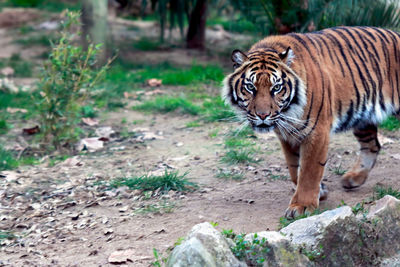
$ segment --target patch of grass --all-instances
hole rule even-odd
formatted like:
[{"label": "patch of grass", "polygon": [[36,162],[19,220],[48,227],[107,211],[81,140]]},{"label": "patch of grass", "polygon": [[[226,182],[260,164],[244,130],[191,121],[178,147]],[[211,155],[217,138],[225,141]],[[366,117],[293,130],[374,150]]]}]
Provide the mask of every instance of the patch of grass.
[{"label": "patch of grass", "polygon": [[364,205],[364,202],[360,203],[358,203],[354,206],[352,207],[352,211],[354,215],[356,215],[361,212],[363,213],[366,212]]},{"label": "patch of grass", "polygon": [[329,170],[335,174],[340,176],[344,175],[347,171],[347,170],[342,168],[341,164],[338,165],[340,166],[336,166],[332,168],[329,168]]},{"label": "patch of grass", "polygon": [[247,139],[231,136],[226,139],[225,140],[225,147],[228,148],[243,148],[251,146],[255,145],[254,144],[254,143]]},{"label": "patch of grass", "polygon": [[12,169],[16,168],[20,165],[19,164],[18,160],[15,159],[13,154],[10,151],[6,150],[0,145],[0,171]]},{"label": "patch of grass", "polygon": [[0,119],[0,135],[7,133],[10,128],[10,126],[5,119]]},{"label": "patch of grass", "polygon": [[33,65],[31,62],[23,60],[18,54],[12,54],[10,58],[9,59],[5,59],[0,61],[0,68],[9,67],[11,67],[14,71],[14,75],[12,76],[19,77],[32,77],[32,73]]},{"label": "patch of grass", "polygon": [[207,122],[224,121],[233,121],[237,120],[237,116],[229,106],[227,106],[221,98],[217,97],[217,98],[206,100],[204,101],[203,106],[202,116],[203,120]]},{"label": "patch of grass", "polygon": [[311,250],[307,249],[308,248],[303,247],[300,249],[300,253],[304,254],[310,261],[315,261],[318,259],[322,259],[326,257],[326,255],[324,255],[324,253],[322,245],[320,245],[319,248],[315,248]]},{"label": "patch of grass", "polygon": [[376,199],[377,200],[382,198],[386,195],[390,195],[399,199],[400,199],[400,191],[391,187],[376,186],[374,189],[374,199]]},{"label": "patch of grass", "polygon": [[44,35],[34,35],[16,40],[15,43],[19,44],[25,47],[36,46],[41,46],[50,47],[53,42],[54,44],[56,40],[55,36],[48,35],[42,34]]},{"label": "patch of grass", "polygon": [[141,104],[134,107],[135,110],[139,110],[143,111],[152,112],[167,113],[165,112],[179,111],[179,113],[184,114],[197,115],[201,112],[201,107],[192,103],[193,102],[182,96],[179,97],[163,96],[161,97],[157,97],[153,100],[146,101]]},{"label": "patch of grass", "polygon": [[258,163],[260,160],[256,158],[256,154],[254,150],[250,150],[246,149],[247,150],[228,150],[225,154],[221,159],[221,162],[229,164],[229,165],[242,164],[254,163]]},{"label": "patch of grass", "polygon": [[154,204],[146,204],[142,207],[139,208],[134,211],[134,214],[145,214],[149,213],[158,214],[172,213],[176,205],[175,204],[175,203],[168,201],[164,201]]},{"label": "patch of grass", "polygon": [[197,121],[194,121],[186,123],[185,127],[188,128],[192,128],[199,127],[202,125]]},{"label": "patch of grass", "polygon": [[174,67],[169,63],[164,63],[159,65],[149,66],[144,66],[141,70],[139,67],[135,74],[135,78],[136,82],[144,82],[149,79],[154,78],[161,79],[164,85],[192,85],[196,83],[221,82],[224,77],[223,70],[221,67],[214,65],[209,65],[203,66],[194,64],[189,68],[180,68]]},{"label": "patch of grass", "polygon": [[235,181],[240,181],[245,179],[245,176],[243,172],[237,172],[233,170],[227,170],[219,169],[219,170],[215,176],[217,178],[228,179],[237,180]]},{"label": "patch of grass", "polygon": [[289,177],[285,175],[271,174],[269,176],[270,179],[275,181],[278,180],[287,180]]},{"label": "patch of grass", "polygon": [[285,217],[280,217],[279,222],[279,229],[281,229],[287,226],[295,221],[309,217],[313,216],[318,215],[326,211],[326,209],[324,210],[316,209],[311,213],[303,214],[293,219],[288,219]]},{"label": "patch of grass", "polygon": [[215,129],[211,131],[210,131],[208,135],[210,138],[216,138],[217,137],[220,130],[221,129]]},{"label": "patch of grass", "polygon": [[394,116],[390,116],[384,121],[380,124],[380,128],[390,131],[394,131],[400,129],[400,121],[395,117]]},{"label": "patch of grass", "polygon": [[4,240],[10,240],[17,239],[17,236],[12,232],[8,231],[0,230],[0,246],[4,245]]},{"label": "patch of grass", "polygon": [[133,44],[134,48],[143,51],[149,51],[156,50],[160,47],[161,43],[157,40],[153,40],[145,37],[140,39]]},{"label": "patch of grass", "polygon": [[253,23],[241,17],[229,18],[224,18],[218,17],[220,18],[212,18],[207,20],[207,25],[210,26],[220,25],[227,31],[233,32],[244,33],[259,34],[259,32],[257,28]]},{"label": "patch of grass", "polygon": [[86,105],[81,107],[81,111],[82,117],[88,118],[86,117],[93,118],[97,117],[97,111],[93,108],[94,107],[90,105]]},{"label": "patch of grass", "polygon": [[160,176],[149,175],[145,175],[131,178],[122,178],[114,180],[110,183],[110,187],[116,188],[122,186],[127,186],[131,189],[136,189],[144,191],[154,191],[160,189],[161,192],[168,192],[169,190],[178,191],[191,191],[195,190],[198,186],[194,182],[190,182],[186,177],[187,173],[180,175],[176,172],[170,172],[166,170],[164,174]]},{"label": "patch of grass", "polygon": [[55,166],[57,163],[62,162],[69,158],[69,155],[59,155],[61,156],[56,156],[49,159],[49,161],[48,166],[51,167]]}]

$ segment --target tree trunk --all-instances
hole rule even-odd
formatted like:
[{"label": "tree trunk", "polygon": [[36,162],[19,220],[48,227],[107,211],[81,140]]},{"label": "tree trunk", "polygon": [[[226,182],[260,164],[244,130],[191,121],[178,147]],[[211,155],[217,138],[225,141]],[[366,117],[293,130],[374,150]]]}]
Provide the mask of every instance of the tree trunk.
[{"label": "tree trunk", "polygon": [[103,44],[101,51],[98,55],[98,62],[100,66],[106,62],[107,52],[107,47],[106,47],[108,27],[107,20],[108,4],[108,0],[82,0],[82,18],[82,40],[85,48],[87,48],[90,42],[96,44]]},{"label": "tree trunk", "polygon": [[203,50],[205,47],[205,31],[206,27],[207,9],[207,0],[197,0],[194,8],[190,16],[189,25],[186,42],[187,48],[192,49],[198,49]]}]

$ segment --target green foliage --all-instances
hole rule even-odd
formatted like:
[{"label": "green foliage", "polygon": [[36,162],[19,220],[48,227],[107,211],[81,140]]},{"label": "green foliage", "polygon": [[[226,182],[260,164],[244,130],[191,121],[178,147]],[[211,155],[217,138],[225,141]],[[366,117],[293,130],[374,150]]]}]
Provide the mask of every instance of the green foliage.
[{"label": "green foliage", "polygon": [[219,169],[219,170],[215,176],[216,176],[216,178],[228,179],[237,180],[235,181],[240,181],[246,178],[243,172],[239,172],[232,170],[227,170]]},{"label": "green foliage", "polygon": [[229,132],[225,140],[225,147],[227,151],[224,156],[221,157],[221,162],[231,165],[239,164],[258,163],[260,160],[256,156],[258,151],[254,147],[255,143],[250,141],[250,139],[255,137],[251,128],[247,127],[242,128]]},{"label": "green foliage", "polygon": [[36,7],[42,4],[43,0],[8,0],[9,3],[14,6],[23,7]]},{"label": "green foliage", "polygon": [[193,182],[188,181],[185,177],[186,177],[187,173],[180,175],[176,172],[168,172],[166,169],[164,174],[160,176],[149,175],[145,175],[137,177],[129,178],[122,178],[114,180],[110,183],[110,187],[116,188],[122,186],[127,186],[131,189],[136,189],[144,191],[154,191],[159,189],[163,192],[168,192],[169,190],[178,191],[192,191],[197,188],[197,185]]},{"label": "green foliage", "polygon": [[322,259],[326,257],[326,255],[324,255],[324,253],[322,245],[320,245],[319,248],[315,248],[311,250],[308,249],[304,247],[300,249],[300,252],[306,256],[310,261],[315,261],[319,259]]},{"label": "green foliage", "polygon": [[81,107],[81,111],[82,117],[96,118],[95,117],[97,116],[97,112],[93,107],[89,105],[86,105]]},{"label": "green foliage", "polygon": [[203,66],[194,64],[189,68],[179,68],[171,66],[169,63],[164,63],[159,65],[151,66],[145,66],[137,71],[134,76],[136,78],[136,82],[144,82],[149,79],[154,78],[161,79],[164,85],[192,85],[196,83],[219,82],[223,81],[224,75],[223,70],[220,66],[210,65]]},{"label": "green foliage", "polygon": [[157,214],[172,213],[174,208],[175,208],[175,203],[167,201],[166,202],[165,200],[155,204],[146,204],[143,206],[139,208],[134,211],[134,214],[145,214],[150,213]]},{"label": "green foliage", "polygon": [[203,104],[202,119],[207,122],[224,121],[233,121],[237,120],[237,116],[236,115],[230,107],[225,104],[223,100],[219,97],[215,97],[217,98],[210,99],[206,99]]},{"label": "green foliage", "polygon": [[384,121],[380,124],[380,128],[390,131],[394,131],[400,129],[400,121],[395,117],[394,116],[390,116]]},{"label": "green foliage", "polygon": [[62,145],[67,144],[71,145],[79,136],[80,132],[77,126],[79,120],[81,108],[88,94],[93,88],[96,83],[102,78],[108,67],[108,65],[96,70],[96,56],[100,49],[100,45],[89,44],[87,51],[80,46],[74,44],[73,40],[75,35],[71,31],[72,26],[78,24],[80,13],[68,12],[67,18],[62,25],[61,36],[52,49],[49,59],[45,63],[39,86],[41,90],[41,95],[37,107],[39,111],[41,127],[43,138],[46,143],[51,143],[56,149],[60,149]]},{"label": "green foliage", "polygon": [[134,43],[133,45],[135,49],[143,51],[149,51],[156,50],[160,47],[161,43],[159,41],[155,41],[151,39],[144,37],[135,42]]},{"label": "green foliage", "polygon": [[339,164],[339,165],[332,168],[329,168],[330,171],[337,175],[341,176],[346,173],[347,170],[342,168],[341,164]]},{"label": "green foliage", "polygon": [[193,104],[192,101],[188,100],[187,98],[182,96],[178,97],[162,96],[163,97],[158,97],[153,100],[147,101],[141,104],[134,107],[134,109],[143,111],[165,113],[174,111],[179,110],[179,112],[183,114],[198,115],[201,109],[198,105]]},{"label": "green foliage", "polygon": [[236,246],[231,247],[232,252],[237,258],[241,260],[245,260],[251,266],[262,266],[266,259],[265,256],[271,250],[268,246],[266,238],[259,239],[257,233],[255,233],[251,241],[245,239],[245,234],[234,235],[234,233],[227,232],[230,236],[235,236],[233,240]]},{"label": "green foliage", "polygon": [[344,25],[353,26],[359,25],[395,28],[400,26],[400,18],[398,15],[398,1],[393,1],[379,0],[375,1],[363,0],[311,0],[307,1],[287,0],[231,0],[234,7],[249,21],[264,35],[291,32],[289,31],[303,32],[311,30],[320,30],[328,27]]},{"label": "green foliage", "polygon": [[227,31],[241,33],[241,34],[246,33],[257,33],[257,28],[255,24],[250,21],[245,18],[247,17],[238,16],[240,17],[228,18],[223,18],[219,17],[207,20],[207,25],[212,26],[216,25],[220,25]]},{"label": "green foliage", "polygon": [[361,212],[365,212],[366,211],[364,207],[364,202],[360,203],[358,203],[354,206],[352,207],[352,211],[354,215],[356,215]]},{"label": "green foliage", "polygon": [[293,219],[288,219],[285,217],[280,217],[279,222],[279,227],[280,229],[285,227],[297,220],[302,219],[323,213],[326,209],[324,210],[316,209],[311,213],[305,213]]},{"label": "green foliage", "polygon": [[19,166],[19,164],[18,160],[16,160],[11,152],[6,150],[0,145],[0,171],[6,170],[13,169]]},{"label": "green foliage", "polygon": [[386,195],[390,195],[399,199],[400,199],[400,191],[392,188],[393,187],[389,187],[377,186],[374,189],[374,199],[378,200],[379,199],[383,198]]},{"label": "green foliage", "polygon": [[8,131],[10,127],[6,120],[1,118],[1,115],[0,118],[0,135],[7,133],[7,131]]}]

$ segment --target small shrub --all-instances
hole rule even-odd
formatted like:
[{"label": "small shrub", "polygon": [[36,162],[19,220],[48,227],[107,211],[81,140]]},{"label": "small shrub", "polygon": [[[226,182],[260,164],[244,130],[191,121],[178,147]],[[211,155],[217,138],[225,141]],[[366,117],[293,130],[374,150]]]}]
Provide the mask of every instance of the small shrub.
[{"label": "small shrub", "polygon": [[179,175],[178,172],[168,172],[166,169],[164,174],[160,176],[149,175],[145,175],[137,177],[129,178],[122,178],[115,180],[111,182],[110,186],[115,188],[122,186],[127,186],[131,189],[136,189],[144,191],[154,191],[160,189],[161,192],[168,192],[169,190],[178,191],[191,191],[198,187],[195,183],[189,181],[185,178],[187,174]]},{"label": "small shrub", "polygon": [[234,240],[235,246],[231,248],[232,252],[237,258],[241,260],[245,260],[251,266],[262,266],[266,259],[265,256],[271,249],[267,246],[267,242],[265,238],[259,239],[257,233],[255,233],[251,241],[245,240],[245,234],[240,234],[235,236]]},{"label": "small shrub", "polygon": [[342,168],[341,164],[338,165],[340,166],[335,166],[335,167],[328,169],[335,174],[340,176],[344,175],[347,171],[347,170]]},{"label": "small shrub", "polygon": [[400,121],[395,117],[394,116],[390,116],[384,121],[380,124],[380,128],[390,131],[394,131],[400,129]]},{"label": "small shrub", "polygon": [[70,145],[78,139],[80,131],[77,125],[80,115],[80,108],[83,104],[88,94],[93,88],[96,83],[102,78],[109,65],[109,64],[97,70],[94,68],[97,63],[96,56],[100,49],[100,45],[89,44],[87,51],[80,46],[75,45],[73,41],[74,35],[71,31],[71,26],[78,23],[80,14],[76,12],[68,12],[66,21],[62,23],[61,37],[54,46],[50,54],[49,60],[45,63],[44,68],[39,86],[41,90],[41,95],[38,105],[43,140],[57,149],[61,149],[64,144]]},{"label": "small shrub", "polygon": [[148,38],[142,38],[133,44],[134,48],[143,51],[149,51],[156,50],[160,47],[160,43],[159,41],[155,41]]},{"label": "small shrub", "polygon": [[0,117],[0,135],[3,134],[7,133],[7,131],[8,131],[10,127],[6,120],[5,119],[1,119]]},{"label": "small shrub", "polygon": [[10,4],[14,5],[12,6],[25,7],[36,7],[40,5],[43,1],[44,0],[8,0]]},{"label": "small shrub", "polygon": [[230,165],[240,164],[253,163],[258,163],[260,160],[256,158],[256,154],[253,150],[243,149],[241,150],[228,150],[225,154],[221,159],[221,162],[226,163]]}]

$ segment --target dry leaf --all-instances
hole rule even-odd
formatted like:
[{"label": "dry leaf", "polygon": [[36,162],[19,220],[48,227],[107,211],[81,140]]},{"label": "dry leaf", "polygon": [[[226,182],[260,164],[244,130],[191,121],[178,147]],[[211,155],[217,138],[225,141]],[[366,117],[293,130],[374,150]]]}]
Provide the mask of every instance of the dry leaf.
[{"label": "dry leaf", "polygon": [[164,94],[164,91],[163,91],[159,89],[156,89],[145,93],[146,96],[148,96],[160,94]]},{"label": "dry leaf", "polygon": [[83,123],[84,123],[89,126],[94,126],[99,124],[99,120],[92,118],[82,118]]},{"label": "dry leaf", "polygon": [[24,113],[26,113],[29,112],[25,109],[15,108],[8,107],[6,110],[7,112],[13,114],[19,112]]},{"label": "dry leaf", "polygon": [[154,87],[161,86],[162,82],[162,80],[153,78],[154,79],[151,79],[147,80],[147,84],[152,87]]},{"label": "dry leaf", "polygon": [[29,128],[25,128],[23,129],[23,133],[28,135],[32,135],[36,134],[40,132],[40,130],[39,126],[34,126],[36,127]]}]

